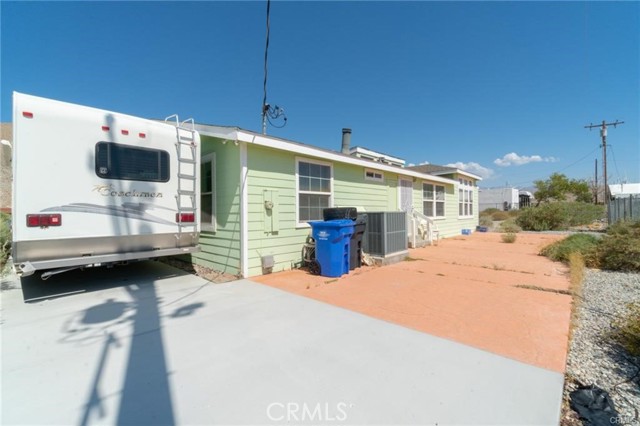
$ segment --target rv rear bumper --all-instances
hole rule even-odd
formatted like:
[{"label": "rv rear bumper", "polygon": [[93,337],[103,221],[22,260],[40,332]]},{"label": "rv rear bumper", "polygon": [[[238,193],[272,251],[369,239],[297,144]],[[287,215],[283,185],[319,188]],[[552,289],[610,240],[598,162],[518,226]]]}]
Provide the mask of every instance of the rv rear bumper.
[{"label": "rv rear bumper", "polygon": [[54,269],[78,267],[97,267],[115,263],[169,256],[193,253],[200,251],[200,245],[186,247],[162,249],[146,251],[123,253],[106,254],[91,256],[85,256],[59,259],[35,261],[27,261],[15,264],[16,272],[22,276],[27,276],[31,275],[37,271]]}]

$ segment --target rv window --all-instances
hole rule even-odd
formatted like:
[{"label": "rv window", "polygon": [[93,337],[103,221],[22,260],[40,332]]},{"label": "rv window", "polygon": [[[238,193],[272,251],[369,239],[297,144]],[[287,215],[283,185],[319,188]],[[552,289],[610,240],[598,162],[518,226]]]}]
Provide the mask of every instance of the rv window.
[{"label": "rv window", "polygon": [[108,142],[98,142],[96,146],[95,167],[96,174],[100,177],[107,179],[130,180],[157,182],[167,182],[169,179],[169,155],[166,151],[134,147]]}]

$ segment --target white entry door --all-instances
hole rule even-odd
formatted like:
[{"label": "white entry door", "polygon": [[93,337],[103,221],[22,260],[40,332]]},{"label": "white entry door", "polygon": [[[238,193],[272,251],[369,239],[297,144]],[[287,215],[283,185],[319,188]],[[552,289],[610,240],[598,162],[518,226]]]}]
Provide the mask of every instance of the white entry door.
[{"label": "white entry door", "polygon": [[399,179],[400,187],[400,207],[402,211],[409,212],[412,210],[412,205],[413,183],[411,180]]}]

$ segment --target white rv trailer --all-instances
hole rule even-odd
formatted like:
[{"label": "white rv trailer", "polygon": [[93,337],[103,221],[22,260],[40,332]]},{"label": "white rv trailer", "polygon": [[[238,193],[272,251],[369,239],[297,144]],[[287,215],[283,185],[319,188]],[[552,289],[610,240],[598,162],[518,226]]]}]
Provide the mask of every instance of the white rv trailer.
[{"label": "white rv trailer", "polygon": [[200,196],[199,174],[200,170],[199,135],[194,129],[193,119],[181,123],[175,115],[162,122],[13,92],[13,99],[13,237],[12,256],[17,272],[25,276],[45,270],[41,278],[76,268],[100,266],[198,251],[199,225],[198,201]]}]

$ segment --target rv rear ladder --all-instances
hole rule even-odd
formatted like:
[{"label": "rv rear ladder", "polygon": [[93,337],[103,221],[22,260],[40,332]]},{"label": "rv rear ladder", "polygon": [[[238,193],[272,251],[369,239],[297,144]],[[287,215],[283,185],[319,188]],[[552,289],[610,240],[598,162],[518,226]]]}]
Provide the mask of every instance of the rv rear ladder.
[{"label": "rv rear ladder", "polygon": [[[195,233],[198,218],[196,217],[197,209],[196,191],[197,161],[197,146],[195,142],[195,124],[193,118],[180,122],[177,115],[169,116],[165,121],[175,118],[176,134],[176,145],[178,165],[178,187],[176,197],[178,214],[177,215],[178,233],[178,239],[182,232],[182,228],[187,227],[192,227]],[[194,222],[181,222],[182,218],[185,213],[194,215]]]}]

